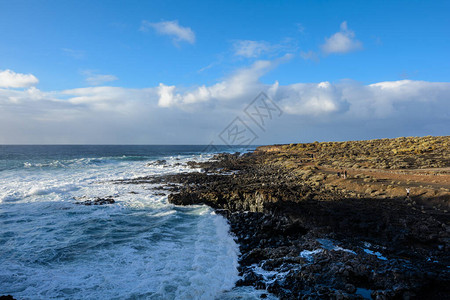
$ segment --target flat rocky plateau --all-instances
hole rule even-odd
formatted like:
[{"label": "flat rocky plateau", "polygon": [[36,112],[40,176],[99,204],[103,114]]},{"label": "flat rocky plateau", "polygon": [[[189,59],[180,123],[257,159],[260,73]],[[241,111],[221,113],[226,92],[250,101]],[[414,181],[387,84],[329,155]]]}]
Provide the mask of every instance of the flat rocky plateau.
[{"label": "flat rocky plateau", "polygon": [[169,195],[169,202],[179,205],[204,204],[209,205],[229,220],[232,232],[240,246],[240,279],[237,286],[252,286],[263,289],[284,299],[450,299],[449,212],[450,198],[450,136],[441,137],[401,138],[346,142],[333,142],[264,146],[246,154],[221,154],[206,162],[190,162],[189,165],[202,171],[162,176],[152,176],[128,180],[129,184],[160,183],[173,192]]}]

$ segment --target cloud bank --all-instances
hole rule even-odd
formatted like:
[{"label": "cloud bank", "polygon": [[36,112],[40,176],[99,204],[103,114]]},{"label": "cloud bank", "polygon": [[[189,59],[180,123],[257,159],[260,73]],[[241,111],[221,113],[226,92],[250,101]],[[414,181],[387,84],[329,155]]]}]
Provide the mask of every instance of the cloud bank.
[{"label": "cloud bank", "polygon": [[0,69],[0,87],[7,88],[20,88],[29,87],[35,85],[39,82],[37,78],[34,75],[30,74],[26,74],[16,73],[13,71],[6,69],[8,70],[1,71]]},{"label": "cloud bank", "polygon": [[172,107],[187,108],[191,105],[208,102],[209,104],[216,101],[224,103],[237,101],[248,97],[248,95],[255,94],[260,90],[265,88],[259,83],[259,78],[271,70],[275,68],[280,64],[285,62],[293,57],[288,54],[280,58],[272,61],[268,60],[259,60],[255,62],[249,67],[240,69],[224,80],[213,85],[209,86],[203,85],[194,89],[181,93],[177,93],[177,88],[174,86],[167,86],[161,83],[158,90],[159,99],[158,104],[161,107]]},{"label": "cloud bank", "polygon": [[211,85],[204,85],[187,89],[161,83],[154,87],[135,89],[103,86],[46,92],[29,85],[37,83],[37,78],[30,74],[18,74],[10,70],[2,72],[0,94],[0,143],[83,143],[208,144],[235,116],[243,116],[243,110],[262,90],[285,112],[256,143],[296,142],[314,140],[327,140],[431,134],[447,134],[450,121],[450,83],[406,80],[380,82],[366,85],[356,81],[346,80],[338,82],[298,83],[283,85],[278,82],[268,84],[261,82],[260,78],[291,58],[287,56],[275,60],[259,60],[245,68],[240,69],[221,81]]}]

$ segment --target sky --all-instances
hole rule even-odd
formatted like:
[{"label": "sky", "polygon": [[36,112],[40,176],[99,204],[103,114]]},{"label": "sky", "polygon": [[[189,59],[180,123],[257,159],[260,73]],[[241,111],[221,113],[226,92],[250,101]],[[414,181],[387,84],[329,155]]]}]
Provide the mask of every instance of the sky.
[{"label": "sky", "polygon": [[355,140],[404,136],[450,135],[450,1],[124,1],[68,1],[0,0],[0,144],[226,144],[233,145]]}]

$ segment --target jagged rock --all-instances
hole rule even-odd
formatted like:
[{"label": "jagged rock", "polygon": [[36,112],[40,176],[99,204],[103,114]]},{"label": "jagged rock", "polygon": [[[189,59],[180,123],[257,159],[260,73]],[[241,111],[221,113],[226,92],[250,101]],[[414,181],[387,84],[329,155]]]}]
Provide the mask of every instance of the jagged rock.
[{"label": "jagged rock", "polygon": [[167,163],[167,161],[165,160],[156,160],[156,161],[148,163],[147,166],[159,166],[166,165]]},{"label": "jagged rock", "polygon": [[93,205],[104,205],[111,204],[115,203],[115,200],[111,197],[107,197],[103,198],[97,197],[98,198],[84,200],[82,201],[75,202],[75,204],[79,204],[88,206]]}]

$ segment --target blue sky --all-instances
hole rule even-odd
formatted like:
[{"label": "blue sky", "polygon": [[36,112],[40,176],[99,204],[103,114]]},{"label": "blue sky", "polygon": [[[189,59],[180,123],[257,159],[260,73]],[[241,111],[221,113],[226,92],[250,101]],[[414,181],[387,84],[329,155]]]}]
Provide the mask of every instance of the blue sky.
[{"label": "blue sky", "polygon": [[[279,1],[67,1],[0,1],[0,143],[82,143],[207,144],[211,142],[223,144],[218,136],[235,117],[241,118],[257,135],[256,144],[391,137],[405,135],[448,135],[450,126],[449,108],[450,96],[450,1]],[[283,111],[282,116],[271,119],[261,131],[242,110],[261,92],[265,92],[273,103]]]}]

